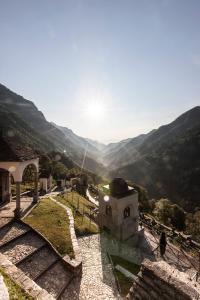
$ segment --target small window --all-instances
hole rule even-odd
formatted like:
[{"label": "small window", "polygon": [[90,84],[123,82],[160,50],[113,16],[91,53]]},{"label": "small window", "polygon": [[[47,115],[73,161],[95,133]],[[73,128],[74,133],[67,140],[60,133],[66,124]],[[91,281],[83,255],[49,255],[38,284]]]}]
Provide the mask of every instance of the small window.
[{"label": "small window", "polygon": [[126,207],[124,210],[124,218],[126,218],[130,217],[130,207]]},{"label": "small window", "polygon": [[112,209],[110,205],[106,205],[106,215],[112,216]]}]

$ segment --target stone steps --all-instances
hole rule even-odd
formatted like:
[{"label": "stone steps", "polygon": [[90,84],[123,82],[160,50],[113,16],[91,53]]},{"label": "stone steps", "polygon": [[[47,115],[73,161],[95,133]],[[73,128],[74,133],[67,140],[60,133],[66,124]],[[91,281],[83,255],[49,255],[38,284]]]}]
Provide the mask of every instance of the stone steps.
[{"label": "stone steps", "polygon": [[17,264],[17,267],[21,269],[26,275],[30,277],[34,280],[45,270],[53,263],[58,260],[58,257],[51,251],[50,251],[49,247],[45,244],[44,246],[40,248],[31,255],[27,257],[26,257]]},{"label": "stone steps", "polygon": [[24,258],[38,248],[45,244],[45,241],[38,237],[36,233],[31,231],[29,231],[15,239],[4,245],[2,245],[0,249],[1,253],[7,256],[11,262],[15,264],[20,260]]},{"label": "stone steps", "polygon": [[44,289],[56,299],[60,299],[70,284],[72,283],[74,276],[71,270],[69,270],[68,266],[46,240],[40,235],[27,225],[19,221],[15,221],[9,223],[1,228],[0,229],[0,252],[6,256],[12,263],[42,288]]},{"label": "stone steps", "polygon": [[1,228],[0,229],[0,246],[22,234],[29,231],[30,229],[30,228],[20,223],[11,222],[5,225]]},{"label": "stone steps", "polygon": [[51,294],[57,299],[58,299],[70,283],[73,277],[74,276],[70,273],[72,272],[67,272],[63,262],[62,261],[58,261],[51,267],[40,277],[36,281],[36,283]]}]

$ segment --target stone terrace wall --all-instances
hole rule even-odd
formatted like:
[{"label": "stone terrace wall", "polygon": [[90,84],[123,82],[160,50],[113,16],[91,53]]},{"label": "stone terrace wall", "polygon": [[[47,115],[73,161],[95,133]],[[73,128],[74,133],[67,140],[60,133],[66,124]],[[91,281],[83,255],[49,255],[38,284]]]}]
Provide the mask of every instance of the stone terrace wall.
[{"label": "stone terrace wall", "polygon": [[55,298],[46,291],[39,286],[24,273],[8,260],[7,257],[0,253],[0,265],[3,269],[6,274],[17,284],[24,290],[25,290],[27,294],[38,300],[55,300]]},{"label": "stone terrace wall", "polygon": [[159,299],[166,300],[181,300],[200,299],[200,285],[194,281],[191,281],[187,274],[179,271],[165,262],[163,261],[156,262],[152,262],[146,259],[142,264],[141,269],[132,286],[128,295],[127,294],[127,299],[138,300],[155,300]]}]

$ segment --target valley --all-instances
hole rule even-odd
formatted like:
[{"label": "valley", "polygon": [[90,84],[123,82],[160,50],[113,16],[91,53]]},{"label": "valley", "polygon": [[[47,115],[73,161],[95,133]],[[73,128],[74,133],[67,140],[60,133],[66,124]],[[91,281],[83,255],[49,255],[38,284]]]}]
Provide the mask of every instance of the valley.
[{"label": "valley", "polygon": [[107,178],[118,177],[123,177],[128,180],[147,189],[150,199],[168,198],[173,202],[177,203],[188,211],[192,211],[199,206],[200,188],[200,160],[199,156],[200,150],[200,107],[198,106],[184,113],[169,124],[160,127],[142,135],[106,145],[77,135],[70,129],[48,122],[43,115],[31,101],[27,100],[13,92],[4,86],[0,84],[0,126],[2,134],[16,140],[20,140],[22,144],[27,145],[40,153],[58,152],[67,157],[73,163],[75,167],[82,168],[100,176]]}]

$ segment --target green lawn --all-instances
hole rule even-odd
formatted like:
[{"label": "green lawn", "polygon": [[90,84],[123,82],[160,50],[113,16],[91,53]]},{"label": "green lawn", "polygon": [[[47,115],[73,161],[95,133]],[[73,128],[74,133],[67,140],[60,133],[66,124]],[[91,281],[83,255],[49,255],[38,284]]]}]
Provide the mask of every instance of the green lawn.
[{"label": "green lawn", "polygon": [[67,253],[72,259],[74,256],[69,227],[69,220],[66,213],[65,209],[60,206],[49,199],[42,199],[38,204],[24,220],[28,224],[45,236],[63,257]]},{"label": "green lawn", "polygon": [[56,200],[63,204],[67,206],[72,210],[74,218],[75,224],[75,228],[76,234],[77,236],[81,236],[87,234],[94,234],[99,232],[99,229],[97,225],[90,221],[90,219],[85,216],[83,216],[83,212],[88,214],[88,215],[96,208],[95,204],[92,203],[83,197],[78,194],[74,192],[70,192],[72,193],[65,193],[64,195],[60,195],[56,197]]},{"label": "green lawn", "polygon": [[18,285],[4,272],[3,268],[0,268],[0,274],[3,276],[5,285],[7,286],[9,294],[9,299],[12,300],[31,300],[34,298],[30,296]]},{"label": "green lawn", "polygon": [[85,198],[78,194],[79,193],[73,192],[66,192],[66,193],[62,195],[57,197],[61,203],[65,204],[63,205],[69,204],[71,207],[78,208],[81,213],[84,211],[85,212],[89,214],[90,212],[90,210],[92,210],[96,208],[96,205],[92,203]]},{"label": "green lawn", "polygon": [[[140,270],[140,266],[136,264],[126,260],[122,258],[117,256],[111,255],[111,258],[114,266],[119,265],[123,267],[129,271],[130,272],[136,275],[139,271]],[[117,278],[121,289],[121,293],[123,296],[127,295],[133,283],[133,280],[127,277],[117,270],[115,269],[114,271],[115,275]]]},{"label": "green lawn", "polygon": [[109,195],[110,195],[110,189],[105,187],[106,186],[109,184],[100,184],[99,186],[98,184],[98,189],[102,191],[104,194]]}]

